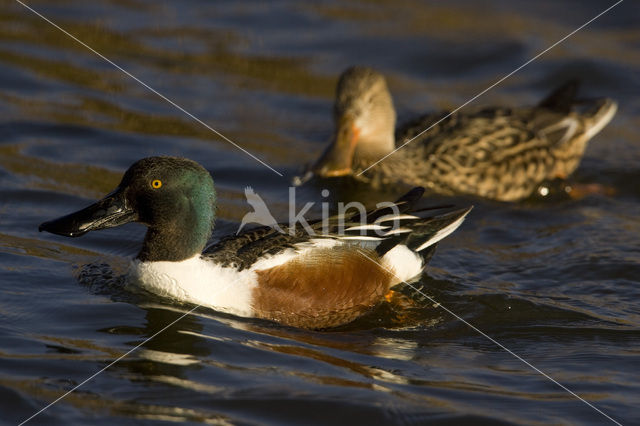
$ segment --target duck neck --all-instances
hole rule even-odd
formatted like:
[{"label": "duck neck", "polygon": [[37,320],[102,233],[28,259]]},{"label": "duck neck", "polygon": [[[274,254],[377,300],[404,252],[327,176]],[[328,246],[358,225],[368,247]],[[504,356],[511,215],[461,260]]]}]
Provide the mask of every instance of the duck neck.
[{"label": "duck neck", "polygon": [[160,230],[156,228],[150,228],[146,233],[142,248],[136,258],[144,262],[171,261],[175,262],[185,260],[201,253],[205,246],[208,239],[197,235],[192,231],[189,236],[184,232],[176,232],[164,230]]},{"label": "duck neck", "polygon": [[182,261],[201,254],[205,247],[213,229],[215,216],[211,205],[199,204],[196,199],[194,203],[189,202],[175,205],[175,212],[170,218],[148,229],[140,252],[136,258],[144,262],[163,261]]},{"label": "duck neck", "polygon": [[374,133],[369,137],[363,136],[357,145],[354,154],[354,164],[366,167],[382,158],[394,150],[395,146],[395,138],[392,126],[391,129],[385,129],[376,134]]}]

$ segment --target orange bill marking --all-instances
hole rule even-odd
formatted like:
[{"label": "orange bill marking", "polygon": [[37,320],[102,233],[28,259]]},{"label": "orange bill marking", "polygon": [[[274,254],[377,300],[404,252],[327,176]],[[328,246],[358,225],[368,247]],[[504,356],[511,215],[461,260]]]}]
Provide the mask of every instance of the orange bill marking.
[{"label": "orange bill marking", "polygon": [[325,178],[326,177],[338,177],[347,175],[351,173],[353,169],[349,168],[345,168],[343,169],[335,170],[331,170],[324,173]]},{"label": "orange bill marking", "polygon": [[388,290],[390,291],[386,294],[385,293],[384,299],[389,303],[391,303],[393,301],[396,294],[396,292],[392,290]]}]

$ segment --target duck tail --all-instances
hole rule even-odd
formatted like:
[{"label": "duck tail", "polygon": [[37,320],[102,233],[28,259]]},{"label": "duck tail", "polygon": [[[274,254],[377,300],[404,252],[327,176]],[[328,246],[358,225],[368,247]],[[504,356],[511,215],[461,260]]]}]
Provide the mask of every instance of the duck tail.
[{"label": "duck tail", "polygon": [[539,102],[538,107],[566,114],[573,112],[575,113],[585,129],[586,140],[590,139],[602,130],[611,120],[614,116],[617,110],[617,103],[613,100],[609,98],[581,99],[577,98],[577,93],[580,83],[578,79],[571,79],[556,89],[541,101]]},{"label": "duck tail", "polygon": [[587,108],[584,113],[580,114],[580,118],[582,119],[587,138],[591,138],[601,131],[612,119],[615,115],[617,111],[617,102],[609,98],[599,98],[594,100],[580,100],[579,102],[587,105]]},{"label": "duck tail", "polygon": [[554,111],[568,113],[571,111],[576,101],[576,97],[580,84],[579,79],[571,79],[566,82],[557,88],[538,103],[537,107],[550,109]]},{"label": "duck tail", "polygon": [[355,214],[344,224],[346,228],[337,238],[349,240],[366,245],[375,251],[381,258],[399,244],[406,247],[402,250],[409,250],[422,258],[425,265],[437,243],[457,229],[472,207],[452,210],[453,205],[443,205],[421,208],[413,208],[417,201],[421,198],[425,191],[423,187],[416,187],[411,190],[394,202],[364,214]]},{"label": "duck tail", "polygon": [[[456,230],[461,224],[471,208],[466,208],[426,217],[418,217],[404,224],[400,228],[396,228],[393,232],[397,232],[381,242],[375,249],[379,257],[395,271],[400,282],[405,282],[419,275],[434,253],[438,242]],[[421,211],[412,211],[411,214],[422,215]]]},{"label": "duck tail", "polygon": [[418,253],[428,248],[433,246],[452,233],[462,224],[467,214],[471,211],[472,207],[469,207],[449,212],[439,215],[426,218],[411,224],[412,231],[409,235],[406,244],[409,249]]},{"label": "duck tail", "polygon": [[[398,245],[405,245],[410,250],[420,255],[426,263],[432,255],[437,243],[455,231],[463,222],[467,214],[471,211],[472,207],[468,207],[444,213],[422,217],[425,212],[434,210],[431,208],[409,212],[415,217],[412,219],[406,219],[397,229],[389,232],[397,232],[397,234],[392,235],[380,243],[376,248],[377,255],[382,256],[389,251]],[[442,208],[447,208],[450,206],[445,206]]]}]

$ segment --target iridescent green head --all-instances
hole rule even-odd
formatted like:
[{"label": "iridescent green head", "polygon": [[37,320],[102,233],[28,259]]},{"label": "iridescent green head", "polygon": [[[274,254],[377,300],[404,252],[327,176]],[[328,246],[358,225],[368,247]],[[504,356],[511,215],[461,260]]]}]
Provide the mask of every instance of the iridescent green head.
[{"label": "iridescent green head", "polygon": [[172,157],[149,157],[136,162],[126,172],[117,188],[100,201],[80,211],[40,225],[40,230],[66,236],[77,237],[90,231],[113,227],[134,221],[142,223],[148,227],[143,246],[137,257],[143,261],[180,261],[191,257],[202,252],[214,226],[216,196],[213,181],[209,173],[197,163],[187,159]]}]

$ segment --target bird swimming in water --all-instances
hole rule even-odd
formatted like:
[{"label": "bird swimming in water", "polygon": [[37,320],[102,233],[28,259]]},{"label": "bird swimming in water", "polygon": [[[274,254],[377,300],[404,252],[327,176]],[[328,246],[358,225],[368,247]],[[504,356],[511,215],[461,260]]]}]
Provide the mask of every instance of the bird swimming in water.
[{"label": "bird swimming in water", "polygon": [[205,249],[214,227],[216,195],[212,176],[195,161],[172,157],[149,157],[136,162],[126,172],[117,188],[101,200],[77,212],[41,224],[38,230],[75,238],[91,231],[114,227],[131,222],[140,222],[148,228],[140,251],[131,264],[126,280],[155,294],[241,316],[268,319],[292,326],[315,329],[333,327],[351,322],[388,298],[393,287],[420,275],[439,241],[453,232],[462,223],[470,208],[434,213],[434,208],[416,209],[415,205],[425,190],[416,187],[395,202],[368,212],[357,212],[310,223],[312,233],[304,228],[280,224],[280,232],[272,226],[264,226],[228,236]]},{"label": "bird swimming in water", "polygon": [[378,187],[400,183],[424,187],[429,191],[445,195],[466,194],[501,201],[517,201],[531,196],[542,183],[559,178],[566,179],[578,166],[589,141],[616,115],[617,103],[608,98],[585,101],[576,99],[577,81],[570,81],[553,92],[535,106],[514,108],[492,107],[469,109],[449,115],[446,111],[417,118],[395,129],[396,113],[384,76],[367,67],[353,67],[346,70],[339,79],[334,107],[335,132],[331,143],[303,178],[294,179],[294,184],[300,184],[314,176],[323,178],[350,175]]}]

